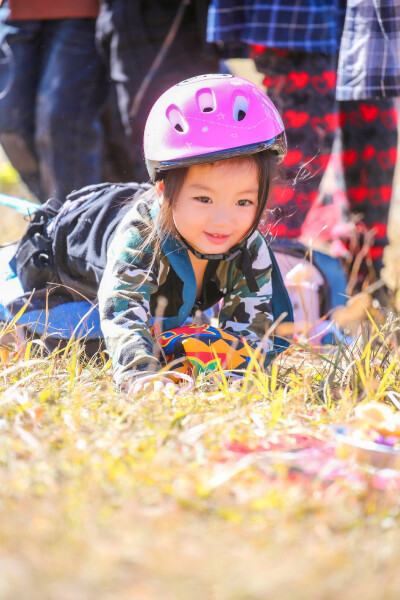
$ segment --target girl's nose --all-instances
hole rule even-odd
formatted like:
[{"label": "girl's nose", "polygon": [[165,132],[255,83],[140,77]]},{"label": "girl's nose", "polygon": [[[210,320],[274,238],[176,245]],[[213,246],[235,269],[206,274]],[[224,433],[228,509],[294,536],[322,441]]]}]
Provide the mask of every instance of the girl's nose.
[{"label": "girl's nose", "polygon": [[231,215],[230,210],[226,207],[215,207],[212,218],[214,224],[222,225],[223,224],[228,224],[231,220]]}]

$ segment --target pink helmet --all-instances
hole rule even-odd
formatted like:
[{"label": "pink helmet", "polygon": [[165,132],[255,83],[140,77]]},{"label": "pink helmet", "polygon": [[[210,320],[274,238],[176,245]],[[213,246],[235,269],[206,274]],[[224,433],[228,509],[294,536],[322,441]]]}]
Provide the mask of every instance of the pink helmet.
[{"label": "pink helmet", "polygon": [[259,87],[245,79],[228,74],[210,74],[196,77],[182,81],[163,93],[153,106],[147,119],[144,135],[144,153],[150,177],[154,181],[162,177],[161,172],[174,168],[225,159],[241,155],[251,154],[270,149],[282,160],[286,153],[286,141],[283,122],[276,108]]}]

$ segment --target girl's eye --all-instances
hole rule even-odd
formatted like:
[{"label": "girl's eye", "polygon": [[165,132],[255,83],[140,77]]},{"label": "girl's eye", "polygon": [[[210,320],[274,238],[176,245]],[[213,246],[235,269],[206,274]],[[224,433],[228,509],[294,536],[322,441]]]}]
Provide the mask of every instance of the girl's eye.
[{"label": "girl's eye", "polygon": [[250,206],[254,204],[254,202],[250,200],[244,199],[242,200],[240,200],[236,203],[240,206]]},{"label": "girl's eye", "polygon": [[201,203],[210,203],[211,201],[209,197],[201,196],[199,197],[194,198],[199,201]]}]

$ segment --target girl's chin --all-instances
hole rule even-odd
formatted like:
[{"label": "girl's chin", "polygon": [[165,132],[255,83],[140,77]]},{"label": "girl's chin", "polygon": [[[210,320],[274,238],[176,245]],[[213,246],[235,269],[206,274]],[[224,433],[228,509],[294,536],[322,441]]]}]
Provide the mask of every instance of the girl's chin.
[{"label": "girl's chin", "polygon": [[229,251],[232,246],[230,243],[226,243],[222,244],[218,244],[212,243],[214,244],[206,243],[201,245],[201,248],[195,247],[198,251],[204,254],[213,254],[217,255],[225,253]]},{"label": "girl's chin", "polygon": [[203,244],[200,246],[191,244],[194,249],[201,254],[216,255],[224,254],[230,250],[231,246],[226,244],[223,245],[219,244]]}]

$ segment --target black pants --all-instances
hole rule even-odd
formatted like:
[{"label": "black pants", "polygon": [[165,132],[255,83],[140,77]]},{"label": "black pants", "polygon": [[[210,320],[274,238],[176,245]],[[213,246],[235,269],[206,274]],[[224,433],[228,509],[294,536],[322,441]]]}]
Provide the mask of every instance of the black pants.
[{"label": "black pants", "polygon": [[[124,181],[143,181],[148,180],[143,154],[143,135],[145,123],[150,109],[159,96],[170,87],[184,79],[205,73],[218,72],[218,60],[213,46],[205,43],[205,34],[202,14],[198,6],[206,3],[196,2],[186,7],[183,19],[172,44],[150,84],[135,116],[132,115],[132,104],[138,90],[147,74],[169,31],[180,4],[180,0],[148,0],[141,2],[130,0],[102,0],[97,24],[97,40],[105,58],[112,84],[115,88],[119,112],[128,142],[128,151],[130,155],[127,160],[133,171],[122,175]],[[126,153],[126,146],[118,148],[115,143],[114,152],[120,152],[121,161]]]}]

